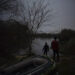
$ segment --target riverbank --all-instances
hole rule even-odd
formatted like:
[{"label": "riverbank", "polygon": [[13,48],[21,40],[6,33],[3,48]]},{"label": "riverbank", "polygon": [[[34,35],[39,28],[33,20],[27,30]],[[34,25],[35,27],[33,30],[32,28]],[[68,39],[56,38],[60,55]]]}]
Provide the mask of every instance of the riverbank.
[{"label": "riverbank", "polygon": [[57,64],[58,72],[59,70],[59,75],[74,75],[75,73],[75,56],[70,55],[68,56],[65,55],[61,57],[61,60],[59,64]]},{"label": "riverbank", "polygon": [[60,57],[61,60],[60,61],[58,65],[57,63],[58,72],[59,70],[59,75],[75,75],[75,31],[69,30],[63,30],[61,33],[60,37],[61,47],[60,48],[63,55],[63,56]]},{"label": "riverbank", "polygon": [[74,44],[75,46],[75,40],[74,42],[75,39],[72,39],[70,40],[65,44],[61,47],[64,48],[62,50],[63,56],[60,57],[60,59],[61,59],[59,64],[57,64],[58,69],[59,73],[59,75],[74,75],[75,73],[75,50],[74,52],[75,48]]}]

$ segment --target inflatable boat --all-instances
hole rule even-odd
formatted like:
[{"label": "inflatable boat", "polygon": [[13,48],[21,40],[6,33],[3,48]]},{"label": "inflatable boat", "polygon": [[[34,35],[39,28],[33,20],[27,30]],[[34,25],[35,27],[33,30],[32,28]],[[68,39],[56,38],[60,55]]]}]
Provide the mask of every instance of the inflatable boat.
[{"label": "inflatable boat", "polygon": [[14,65],[4,69],[3,71],[4,72],[0,74],[1,75],[44,75],[51,74],[52,71],[56,69],[55,68],[56,66],[54,61],[50,59],[49,58],[36,56],[37,57],[33,57],[26,61],[26,60]]}]

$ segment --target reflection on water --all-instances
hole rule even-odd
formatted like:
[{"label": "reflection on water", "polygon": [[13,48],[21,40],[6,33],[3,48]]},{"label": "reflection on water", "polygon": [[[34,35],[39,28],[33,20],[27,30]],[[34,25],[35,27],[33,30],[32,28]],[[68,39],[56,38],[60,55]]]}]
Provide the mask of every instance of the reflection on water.
[{"label": "reflection on water", "polygon": [[[52,39],[44,39],[38,38],[34,40],[32,44],[32,49],[33,53],[35,53],[37,55],[43,55],[42,50],[43,47],[46,41],[48,43],[49,47],[51,47],[51,43]],[[48,56],[52,56],[52,51],[53,50],[49,49]]]}]

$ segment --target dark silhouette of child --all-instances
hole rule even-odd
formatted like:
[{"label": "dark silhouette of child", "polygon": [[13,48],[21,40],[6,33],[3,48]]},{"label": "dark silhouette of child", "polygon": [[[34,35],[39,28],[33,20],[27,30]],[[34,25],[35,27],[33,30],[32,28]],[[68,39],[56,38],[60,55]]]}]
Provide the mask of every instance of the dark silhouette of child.
[{"label": "dark silhouette of child", "polygon": [[47,56],[47,54],[49,50],[49,47],[46,41],[45,44],[42,51],[43,51],[43,54]]}]

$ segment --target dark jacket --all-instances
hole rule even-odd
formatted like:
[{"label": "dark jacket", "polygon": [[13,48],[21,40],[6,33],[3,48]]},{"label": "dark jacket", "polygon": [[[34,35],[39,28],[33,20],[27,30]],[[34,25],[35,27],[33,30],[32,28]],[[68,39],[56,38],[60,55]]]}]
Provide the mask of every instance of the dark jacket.
[{"label": "dark jacket", "polygon": [[48,45],[44,45],[43,50],[44,51],[49,51],[49,46]]}]

